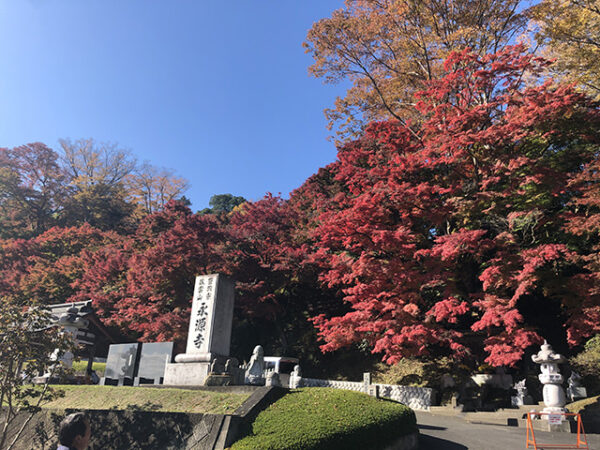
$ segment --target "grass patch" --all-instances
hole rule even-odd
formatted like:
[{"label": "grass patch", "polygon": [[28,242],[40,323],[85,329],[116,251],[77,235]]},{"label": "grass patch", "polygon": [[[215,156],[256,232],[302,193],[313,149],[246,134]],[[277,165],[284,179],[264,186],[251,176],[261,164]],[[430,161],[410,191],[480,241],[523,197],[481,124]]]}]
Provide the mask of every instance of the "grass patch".
[{"label": "grass patch", "polygon": [[379,400],[360,393],[329,388],[305,388],[292,391],[259,414],[252,426],[252,434],[234,444],[231,450],[259,449],[281,450],[304,449],[376,449],[386,447],[402,436],[416,431],[416,420],[413,410],[399,403],[387,400]]},{"label": "grass patch", "polygon": [[64,396],[48,402],[43,405],[44,408],[68,409],[99,409],[103,410],[114,409],[120,410],[131,409],[154,411],[218,414],[232,414],[248,397],[249,393],[226,393],[206,391],[162,388],[128,387],[77,385],[52,385],[53,389],[64,392]]},{"label": "grass patch", "polygon": [[570,412],[577,413],[582,413],[584,409],[588,412],[593,412],[600,415],[600,395],[597,396],[586,398],[572,403],[567,405],[566,407]]},{"label": "grass patch", "polygon": [[[73,370],[77,373],[84,373],[86,372],[88,361],[73,361]],[[100,377],[104,376],[105,369],[106,367],[106,363],[98,362],[92,362],[92,370],[96,371],[97,375]]]}]

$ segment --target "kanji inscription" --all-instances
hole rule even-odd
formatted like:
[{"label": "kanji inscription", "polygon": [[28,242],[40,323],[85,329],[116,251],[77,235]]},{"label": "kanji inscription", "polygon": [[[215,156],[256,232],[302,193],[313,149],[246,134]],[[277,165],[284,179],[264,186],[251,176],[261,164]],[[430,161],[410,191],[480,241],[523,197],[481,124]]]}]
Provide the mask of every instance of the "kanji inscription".
[{"label": "kanji inscription", "polygon": [[[212,308],[214,302],[215,286],[215,276],[199,276],[196,281],[192,311],[192,316],[190,326],[190,336],[192,339],[193,350],[200,351],[205,343],[209,341],[209,330]],[[188,339],[188,349],[190,344],[190,339]]]}]

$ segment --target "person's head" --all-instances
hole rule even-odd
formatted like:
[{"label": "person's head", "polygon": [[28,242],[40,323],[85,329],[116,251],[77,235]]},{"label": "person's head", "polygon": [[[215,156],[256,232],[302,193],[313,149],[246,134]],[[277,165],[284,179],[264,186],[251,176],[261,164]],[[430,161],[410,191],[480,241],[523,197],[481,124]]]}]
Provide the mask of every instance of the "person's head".
[{"label": "person's head", "polygon": [[61,445],[69,447],[73,449],[81,450],[85,450],[89,443],[91,432],[90,422],[86,415],[82,412],[78,412],[69,415],[64,418],[60,424],[59,431],[59,441]]}]

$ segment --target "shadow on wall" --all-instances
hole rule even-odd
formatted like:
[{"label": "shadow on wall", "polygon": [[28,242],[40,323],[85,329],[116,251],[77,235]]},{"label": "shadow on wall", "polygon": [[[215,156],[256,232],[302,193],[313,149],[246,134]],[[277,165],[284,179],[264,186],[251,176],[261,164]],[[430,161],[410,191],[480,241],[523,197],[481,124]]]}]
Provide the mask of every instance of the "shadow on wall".
[{"label": "shadow on wall", "polygon": [[[161,413],[149,411],[140,411],[138,407],[125,410],[98,410],[86,411],[91,420],[92,436],[89,447],[90,450],[121,449],[141,450],[152,449],[177,449],[182,447],[193,432],[195,425],[202,421],[203,416],[199,414],[190,415],[182,413]],[[76,410],[67,410],[63,413],[51,412],[39,414],[40,418],[33,427],[33,433],[28,440],[34,443],[35,447],[43,450],[50,449],[54,450],[58,443],[57,435],[59,424],[65,415]],[[207,427],[201,427],[206,429],[206,438],[211,429]]]}]

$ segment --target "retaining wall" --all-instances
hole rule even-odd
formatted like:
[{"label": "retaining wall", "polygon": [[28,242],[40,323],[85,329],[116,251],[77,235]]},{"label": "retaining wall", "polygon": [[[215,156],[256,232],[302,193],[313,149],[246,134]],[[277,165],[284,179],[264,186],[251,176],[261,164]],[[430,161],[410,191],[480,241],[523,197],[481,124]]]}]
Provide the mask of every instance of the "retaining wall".
[{"label": "retaining wall", "polygon": [[[143,411],[134,409],[122,410],[85,410],[90,418],[92,433],[89,450],[221,450],[230,446],[233,442],[247,433],[258,413],[286,393],[287,389],[274,387],[244,387],[244,390],[252,392],[248,399],[231,415],[202,414]],[[58,426],[63,417],[74,410],[61,410],[41,409],[28,424],[16,445],[14,450],[54,450],[57,446],[57,435]],[[14,436],[29,415],[21,412],[9,430],[9,437]],[[7,410],[0,409],[0,420]]]}]

